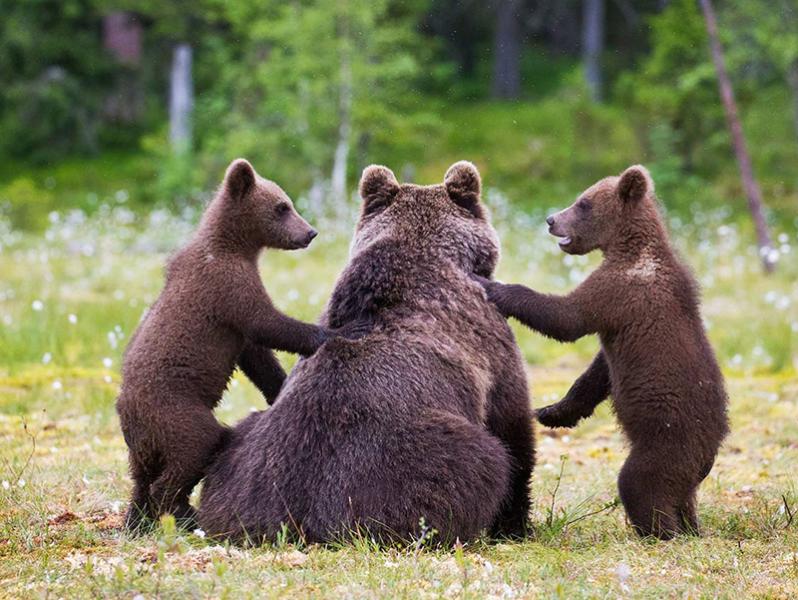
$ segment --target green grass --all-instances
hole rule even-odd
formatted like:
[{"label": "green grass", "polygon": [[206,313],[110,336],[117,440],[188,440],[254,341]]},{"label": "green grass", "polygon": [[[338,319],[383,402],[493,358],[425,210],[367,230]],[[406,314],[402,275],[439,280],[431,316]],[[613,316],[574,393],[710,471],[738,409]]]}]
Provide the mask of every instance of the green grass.
[{"label": "green grass", "polygon": [[[538,462],[532,479],[534,533],[524,542],[479,541],[447,552],[420,544],[406,549],[377,549],[366,539],[335,547],[282,545],[248,550],[216,545],[192,533],[175,531],[169,524],[151,535],[131,539],[119,528],[129,489],[124,443],[113,408],[122,352],[144,309],[158,294],[165,257],[187,234],[192,224],[163,213],[133,215],[116,202],[87,220],[78,213],[60,215],[42,236],[11,232],[0,222],[0,582],[0,597],[186,597],[419,597],[423,598],[544,597],[795,597],[798,593],[798,524],[789,518],[798,508],[795,467],[798,462],[798,262],[791,248],[772,277],[762,276],[747,230],[725,225],[723,214],[695,214],[689,223],[674,227],[677,242],[702,282],[709,333],[728,379],[733,430],[699,496],[704,535],[661,544],[638,540],[628,527],[622,509],[615,505],[615,479],[626,452],[608,405],[574,431],[538,429]],[[347,226],[315,220],[323,234],[308,251],[264,254],[262,276],[278,306],[301,319],[316,319],[347,256]],[[572,288],[595,264],[598,257],[570,258],[562,255],[541,228],[540,215],[525,217],[510,210],[499,194],[488,195],[505,249],[498,276],[556,293]],[[518,341],[529,364],[533,404],[539,407],[561,397],[597,348],[593,338],[564,346],[518,328]],[[264,403],[254,388],[238,373],[217,412],[222,421],[234,422]],[[796,230],[780,232],[794,245]],[[281,356],[289,367],[294,358]]]}]

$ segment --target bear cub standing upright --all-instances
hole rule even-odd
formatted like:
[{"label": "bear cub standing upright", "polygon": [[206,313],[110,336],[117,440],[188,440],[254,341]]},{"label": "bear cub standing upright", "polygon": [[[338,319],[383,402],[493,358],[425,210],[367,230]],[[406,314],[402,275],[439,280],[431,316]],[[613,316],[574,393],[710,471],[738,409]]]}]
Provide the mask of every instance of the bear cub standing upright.
[{"label": "bear cub standing upright", "polygon": [[521,286],[483,280],[490,298],[503,313],[548,336],[561,341],[573,341],[587,334],[599,333],[602,350],[562,401],[538,411],[538,420],[545,425],[571,427],[590,414],[611,392],[617,417],[630,443],[630,453],[618,478],[619,493],[631,523],[639,534],[667,539],[678,533],[697,533],[696,490],[710,471],[722,441],[728,432],[727,401],[723,380],[699,313],[697,284],[671,248],[657,207],[653,183],[646,168],[634,165],[617,177],[606,177],[582,193],[572,206],[546,219],[563,252],[581,255],[600,248],[605,260],[580,286],[566,296],[545,295]]},{"label": "bear cub standing upright", "polygon": [[292,250],[306,247],[318,233],[295,211],[291,201],[279,186],[258,176],[248,161],[239,159],[229,165],[223,184],[206,211],[199,228],[187,245],[170,258],[164,289],[139,326],[126,350],[117,409],[129,454],[134,489],[126,520],[127,529],[136,530],[144,520],[168,512],[188,525],[194,518],[188,497],[229,430],[218,423],[213,413],[237,364],[271,402],[277,395],[286,376],[271,349],[310,355],[333,334],[332,330],[290,319],[273,306],[260,278],[256,260],[264,247]]}]

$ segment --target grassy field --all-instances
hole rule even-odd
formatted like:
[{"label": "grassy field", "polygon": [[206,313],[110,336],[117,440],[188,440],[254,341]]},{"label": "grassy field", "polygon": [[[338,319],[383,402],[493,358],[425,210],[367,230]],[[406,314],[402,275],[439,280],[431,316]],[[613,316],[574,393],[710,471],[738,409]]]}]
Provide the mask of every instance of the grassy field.
[{"label": "grassy field", "polygon": [[[119,528],[129,488],[125,449],[113,408],[122,351],[146,306],[158,295],[165,255],[187,236],[197,215],[137,214],[126,208],[124,194],[111,194],[90,219],[80,212],[53,213],[42,236],[18,233],[0,224],[0,597],[431,597],[459,598],[594,597],[747,597],[786,598],[798,596],[798,493],[795,474],[798,455],[798,266],[795,227],[776,231],[782,255],[776,275],[763,277],[748,230],[729,222],[725,212],[693,214],[689,223],[670,219],[677,241],[703,285],[706,323],[728,381],[733,430],[699,496],[704,536],[659,544],[637,539],[626,525],[622,509],[615,504],[615,478],[626,452],[608,405],[602,406],[594,418],[573,431],[538,429],[538,462],[532,482],[534,534],[523,543],[495,543],[485,540],[447,552],[420,543],[406,549],[377,550],[365,539],[340,547],[280,546],[247,550],[210,543],[200,533],[177,532],[169,522],[153,535],[131,539]],[[263,277],[277,304],[296,317],[313,320],[319,313],[346,258],[349,225],[318,220],[321,238],[302,253],[266,253],[262,260]],[[498,277],[523,282],[545,291],[565,291],[579,282],[598,259],[564,257],[543,231],[541,215],[523,216],[510,210],[499,193],[487,194],[505,249]],[[595,339],[564,346],[518,328],[518,339],[529,365],[533,404],[540,407],[561,396],[597,347]],[[238,373],[217,414],[231,423],[264,404],[255,389]]]}]

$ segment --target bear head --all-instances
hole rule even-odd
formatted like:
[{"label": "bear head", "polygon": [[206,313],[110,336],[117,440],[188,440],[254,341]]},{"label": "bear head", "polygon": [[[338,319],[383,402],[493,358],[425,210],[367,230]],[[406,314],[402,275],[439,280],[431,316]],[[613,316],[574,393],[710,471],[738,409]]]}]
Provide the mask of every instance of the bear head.
[{"label": "bear head", "polygon": [[229,166],[216,200],[209,211],[209,218],[227,239],[228,245],[259,249],[264,247],[289,250],[307,247],[318,233],[296,211],[290,198],[277,184],[258,175],[246,159],[236,159]]},{"label": "bear head", "polygon": [[567,253],[579,255],[588,253],[595,249],[606,250],[617,238],[622,227],[632,221],[644,211],[648,213],[653,205],[654,184],[647,169],[639,164],[626,169],[621,175],[604,178],[580,194],[575,202],[569,207],[548,217],[549,232],[560,239],[558,243],[561,249]]},{"label": "bear head", "polygon": [[445,174],[443,184],[424,186],[412,184],[399,184],[393,172],[385,166],[374,165],[367,167],[363,172],[359,186],[362,208],[351,249],[353,256],[381,240],[394,240],[400,243],[406,256],[423,264],[440,264],[446,260],[466,272],[488,277],[492,275],[499,258],[498,236],[490,223],[488,211],[481,201],[481,179],[477,169],[471,162],[461,161],[451,166]]}]

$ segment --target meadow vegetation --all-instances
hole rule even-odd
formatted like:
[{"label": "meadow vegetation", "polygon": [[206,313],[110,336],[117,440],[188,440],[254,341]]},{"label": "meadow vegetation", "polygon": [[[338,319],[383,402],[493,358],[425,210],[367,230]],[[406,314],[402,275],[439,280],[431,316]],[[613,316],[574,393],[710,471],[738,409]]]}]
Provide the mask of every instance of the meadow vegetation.
[{"label": "meadow vegetation", "polygon": [[[42,235],[19,233],[5,223],[0,239],[0,501],[0,595],[35,597],[135,596],[272,597],[586,597],[734,596],[789,597],[798,593],[798,496],[793,475],[798,453],[798,383],[795,378],[798,337],[798,263],[793,259],[796,228],[778,231],[783,258],[776,275],[763,276],[750,235],[729,220],[725,211],[695,213],[691,222],[669,218],[676,241],[704,287],[705,319],[728,381],[733,431],[699,497],[704,536],[660,544],[638,540],[626,524],[613,483],[626,451],[608,405],[574,431],[538,429],[538,458],[533,480],[532,536],[525,542],[496,542],[486,539],[449,551],[439,550],[423,538],[407,548],[379,549],[365,537],[334,547],[283,544],[257,549],[230,548],[204,538],[202,532],[177,531],[168,519],[154,534],[132,539],[120,529],[130,484],[126,472],[126,451],[113,408],[123,348],[141,316],[160,290],[163,264],[169,252],[190,234],[197,212],[131,212],[124,192],[102,197],[93,217],[78,210],[50,213]],[[488,190],[487,199],[504,244],[498,277],[555,292],[568,290],[583,279],[599,258],[563,256],[542,226],[543,212],[524,213],[511,206],[498,190]],[[263,277],[278,306],[303,319],[316,319],[345,260],[352,222],[311,215],[323,234],[306,252],[266,252],[261,261]],[[538,407],[560,398],[598,346],[593,338],[565,346],[516,327],[529,370],[533,404]],[[265,403],[253,386],[238,372],[216,414],[231,424]],[[287,368],[294,358],[282,355]]]}]

